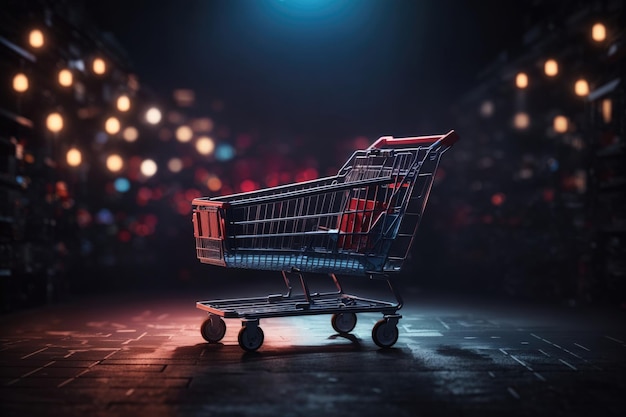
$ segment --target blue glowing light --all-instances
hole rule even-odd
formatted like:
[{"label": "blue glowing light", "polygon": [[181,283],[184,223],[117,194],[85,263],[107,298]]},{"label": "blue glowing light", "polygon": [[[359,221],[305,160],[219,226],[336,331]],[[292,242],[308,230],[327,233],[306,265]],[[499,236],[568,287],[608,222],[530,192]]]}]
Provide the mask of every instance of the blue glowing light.
[{"label": "blue glowing light", "polygon": [[96,217],[97,222],[99,223],[108,225],[113,223],[114,221],[114,217],[110,210],[103,208],[97,212]]},{"label": "blue glowing light", "polygon": [[215,151],[215,158],[220,161],[227,161],[231,159],[235,156],[235,150],[230,144],[224,143],[219,145],[218,145]]},{"label": "blue glowing light", "polygon": [[105,144],[108,140],[109,137],[108,136],[105,132],[100,131],[96,133],[95,138],[95,142],[99,144]]},{"label": "blue glowing light", "polygon": [[276,11],[289,17],[306,18],[332,18],[338,14],[345,13],[346,10],[354,6],[353,2],[359,4],[353,0],[272,0],[268,5]]},{"label": "blue glowing light", "polygon": [[127,178],[120,177],[122,178],[117,178],[114,183],[114,186],[115,190],[121,193],[127,192],[130,188],[130,183]]},{"label": "blue glowing light", "polygon": [[552,158],[551,158],[547,161],[548,167],[551,170],[549,171],[556,172],[559,168],[559,163],[556,159]]}]

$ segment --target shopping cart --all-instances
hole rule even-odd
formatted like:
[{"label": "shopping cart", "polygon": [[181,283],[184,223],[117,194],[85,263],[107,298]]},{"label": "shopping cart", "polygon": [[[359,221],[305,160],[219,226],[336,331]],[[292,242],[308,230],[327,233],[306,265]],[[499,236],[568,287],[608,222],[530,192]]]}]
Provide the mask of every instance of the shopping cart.
[{"label": "shopping cart", "polygon": [[[400,293],[391,285],[390,276],[400,271],[408,253],[424,211],[441,156],[458,140],[458,135],[452,131],[444,135],[402,138],[382,137],[365,150],[357,150],[335,176],[243,193],[212,198],[206,197],[193,199],[193,220],[197,257],[201,262],[224,267],[277,271],[282,272],[287,293],[254,298],[226,299],[197,302],[197,308],[209,312],[201,327],[202,338],[211,343],[218,343],[226,333],[224,318],[238,318],[243,321],[238,337],[239,346],[246,351],[255,351],[263,344],[264,334],[259,325],[260,319],[301,315],[332,314],[331,325],[339,334],[347,334],[354,329],[357,319],[356,313],[379,312],[384,316],[372,329],[372,340],[382,348],[392,347],[398,339],[398,312],[403,303]],[[382,301],[344,293],[337,275],[362,276],[386,280],[395,301]],[[304,273],[329,274],[338,291],[319,293],[310,293]],[[299,278],[303,293],[293,294],[291,280],[295,276]]]}]

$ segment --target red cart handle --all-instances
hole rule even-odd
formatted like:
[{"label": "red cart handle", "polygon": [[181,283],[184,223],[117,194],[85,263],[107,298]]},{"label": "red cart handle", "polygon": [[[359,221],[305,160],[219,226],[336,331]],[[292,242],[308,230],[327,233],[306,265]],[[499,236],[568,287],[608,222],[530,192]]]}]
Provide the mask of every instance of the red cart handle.
[{"label": "red cart handle", "polygon": [[459,140],[459,135],[453,130],[444,135],[438,135],[402,138],[394,138],[391,136],[385,136],[380,138],[367,149],[379,149],[385,146],[408,145],[424,145],[428,146],[438,142],[446,146],[451,146]]}]

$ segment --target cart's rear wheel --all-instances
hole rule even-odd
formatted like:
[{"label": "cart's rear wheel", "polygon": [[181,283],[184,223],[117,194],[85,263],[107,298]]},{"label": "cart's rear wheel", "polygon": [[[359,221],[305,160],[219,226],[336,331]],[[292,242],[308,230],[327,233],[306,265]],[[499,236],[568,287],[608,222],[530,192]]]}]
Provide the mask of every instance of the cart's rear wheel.
[{"label": "cart's rear wheel", "polygon": [[351,332],[355,328],[357,321],[357,317],[355,313],[348,312],[346,313],[339,313],[333,314],[331,320],[331,324],[334,330],[339,333],[343,334]]},{"label": "cart's rear wheel", "polygon": [[399,334],[397,326],[395,323],[390,323],[387,319],[382,319],[377,322],[373,328],[372,333],[372,337],[375,344],[382,348],[388,348],[394,345],[398,338]]},{"label": "cart's rear wheel", "polygon": [[238,337],[238,343],[242,349],[248,352],[253,352],[260,348],[264,340],[264,334],[261,328],[257,326],[243,326],[239,332]]},{"label": "cart's rear wheel", "polygon": [[200,329],[202,337],[209,343],[216,343],[220,341],[224,336],[226,332],[226,324],[222,318],[214,314],[210,314],[203,322]]}]

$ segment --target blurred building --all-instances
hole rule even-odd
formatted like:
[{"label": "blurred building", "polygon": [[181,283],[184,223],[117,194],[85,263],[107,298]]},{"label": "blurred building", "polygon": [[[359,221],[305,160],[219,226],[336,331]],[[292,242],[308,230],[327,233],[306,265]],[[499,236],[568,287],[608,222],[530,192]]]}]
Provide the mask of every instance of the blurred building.
[{"label": "blurred building", "polygon": [[199,196],[232,193],[315,178],[339,167],[349,152],[321,164],[311,151],[315,144],[295,135],[288,138],[263,131],[258,126],[232,127],[237,118],[224,109],[224,100],[182,87],[171,92],[155,91],[141,83],[125,51],[111,34],[98,30],[87,12],[88,2],[36,0],[26,2],[12,0],[0,7],[0,195],[0,274],[3,311],[57,300],[74,293],[151,288],[187,281],[197,265],[190,216],[192,199]]},{"label": "blurred building", "polygon": [[[132,60],[110,34],[97,30],[82,5],[66,0],[10,1],[0,9],[0,281],[3,311],[53,301],[73,293],[149,288],[179,284],[214,273],[196,261],[190,216],[192,198],[252,190],[334,174],[354,149],[366,147],[377,137],[334,138],[323,145],[308,133],[267,126],[261,120],[247,121],[229,107],[228,100],[182,87],[171,92],[156,91],[144,85],[133,69]],[[624,301],[626,246],[624,132],[624,4],[619,1],[567,2],[536,1],[532,14],[524,17],[529,23],[528,33],[480,74],[473,90],[461,97],[447,121],[463,137],[443,162],[412,253],[413,262],[406,272],[417,285],[555,301],[620,303]]]},{"label": "blurred building", "polygon": [[83,19],[80,11],[68,6],[66,2],[26,2],[8,1],[0,10],[0,65],[2,77],[0,103],[1,182],[2,204],[0,218],[2,237],[0,242],[2,286],[2,306],[4,310],[55,300],[66,295],[69,287],[69,273],[81,251],[82,238],[80,229],[81,213],[85,203],[80,199],[89,191],[87,179],[92,175],[93,156],[102,150],[85,139],[99,138],[102,145],[109,139],[97,125],[112,116],[115,103],[122,96],[129,100],[137,94],[136,80],[130,72],[128,60],[113,40],[98,32]]},{"label": "blurred building", "polygon": [[463,268],[479,287],[529,298],[575,302],[608,302],[617,304],[626,302],[626,201],[625,118],[625,33],[624,1],[560,2],[536,1],[531,16],[525,17],[530,24],[525,36],[501,54],[495,62],[481,73],[474,89],[465,95],[455,106],[459,132],[464,132],[466,141],[455,149],[450,175],[458,180],[453,193],[456,197],[449,245],[456,248]]}]

